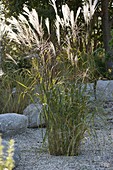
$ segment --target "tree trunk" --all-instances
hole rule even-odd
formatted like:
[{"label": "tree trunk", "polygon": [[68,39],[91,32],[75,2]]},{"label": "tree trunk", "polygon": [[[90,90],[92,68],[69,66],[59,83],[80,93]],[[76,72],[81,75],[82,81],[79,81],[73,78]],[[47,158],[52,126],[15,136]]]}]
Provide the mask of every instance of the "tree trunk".
[{"label": "tree trunk", "polygon": [[111,49],[109,44],[111,37],[110,31],[111,31],[110,23],[109,14],[109,4],[110,0],[101,0],[102,17],[102,23],[103,35],[103,39],[105,51],[108,56],[108,58],[106,58],[106,70],[108,75],[107,76],[108,78],[113,79],[113,50]]},{"label": "tree trunk", "polygon": [[110,29],[109,14],[109,8],[108,10],[109,4],[109,0],[101,0],[101,4],[102,14],[102,22],[103,36],[104,47],[107,54],[110,54],[110,48],[109,44],[110,38]]}]

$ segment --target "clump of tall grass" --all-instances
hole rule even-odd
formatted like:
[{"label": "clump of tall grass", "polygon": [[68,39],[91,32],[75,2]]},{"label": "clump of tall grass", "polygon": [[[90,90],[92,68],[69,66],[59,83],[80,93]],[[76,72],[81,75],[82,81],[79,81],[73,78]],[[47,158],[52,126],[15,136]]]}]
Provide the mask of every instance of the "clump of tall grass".
[{"label": "clump of tall grass", "polygon": [[[89,29],[90,22],[93,16],[97,4],[97,0],[95,0],[93,4],[91,0],[87,3],[84,4],[83,8],[78,8],[76,15],[74,17],[74,12],[69,8],[67,4],[62,5],[62,19],[58,14],[56,5],[54,0],[51,0],[50,3],[53,7],[55,11],[56,17],[54,23],[56,34],[56,44],[51,38],[51,30],[49,24],[49,18],[45,19],[45,23],[48,33],[48,37],[44,32],[42,21],[42,18],[39,19],[38,14],[33,8],[31,12],[25,5],[24,8],[24,13],[18,16],[18,20],[13,17],[7,20],[9,23],[7,31],[7,37],[12,41],[29,48],[29,53],[28,58],[32,57],[32,67],[31,71],[32,75],[36,77],[36,81],[39,90],[37,94],[43,104],[43,112],[47,126],[47,131],[49,150],[50,154],[59,155],[75,155],[79,154],[81,140],[83,139],[85,131],[87,130],[88,126],[86,119],[89,112],[88,104],[89,100],[86,94],[86,84],[83,88],[83,84],[94,79],[95,66],[92,54],[92,46],[90,46],[91,50],[88,51],[89,39]],[[78,20],[80,12],[83,12],[85,23],[81,25]],[[24,17],[27,16],[28,20]]]},{"label": "clump of tall grass", "polygon": [[24,109],[32,102],[34,101],[33,96],[34,87],[35,85],[32,75],[31,75],[29,70],[25,69],[21,70],[17,70],[13,71],[13,73],[4,74],[2,77],[0,84],[0,113],[13,113],[13,112],[22,114]]}]

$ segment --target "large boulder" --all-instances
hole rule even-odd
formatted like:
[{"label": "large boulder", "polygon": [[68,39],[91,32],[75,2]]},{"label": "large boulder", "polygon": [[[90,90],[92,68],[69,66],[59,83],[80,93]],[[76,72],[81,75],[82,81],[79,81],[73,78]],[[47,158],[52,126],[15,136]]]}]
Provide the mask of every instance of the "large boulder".
[{"label": "large boulder", "polygon": [[33,128],[45,125],[45,123],[44,119],[42,115],[42,105],[38,103],[34,103],[36,104],[31,104],[25,108],[25,110],[23,112],[24,115],[28,117],[28,127]]},{"label": "large boulder", "polygon": [[2,135],[2,137],[6,137],[10,136],[10,137],[17,134],[25,132],[27,128],[28,124],[28,118],[25,116],[20,114],[12,113],[7,113],[3,114],[0,114],[0,132]]},{"label": "large boulder", "polygon": [[113,80],[98,80],[97,83],[96,91],[97,99],[100,99],[104,101],[110,101],[108,100],[113,101]]},{"label": "large boulder", "polygon": [[99,80],[97,81],[96,90],[96,94],[94,94],[94,83],[91,83],[87,84],[86,94],[90,96],[90,100],[94,100],[95,99],[95,95],[97,100],[106,101],[113,101],[113,80]]},{"label": "large boulder", "polygon": [[[15,167],[18,166],[20,159],[21,159],[21,155],[20,150],[16,144],[14,144],[14,153],[13,158]],[[8,153],[7,153],[9,146],[9,142],[3,139],[2,138],[2,143],[3,149],[4,161],[7,157]]]}]

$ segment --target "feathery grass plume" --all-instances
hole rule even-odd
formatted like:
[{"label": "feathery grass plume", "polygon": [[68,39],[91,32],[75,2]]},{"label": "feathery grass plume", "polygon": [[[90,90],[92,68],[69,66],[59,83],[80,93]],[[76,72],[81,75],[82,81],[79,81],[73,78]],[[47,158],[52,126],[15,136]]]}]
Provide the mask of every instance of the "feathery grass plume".
[{"label": "feathery grass plume", "polygon": [[2,1],[0,1],[0,77],[2,77],[4,73],[1,67],[2,63],[2,41],[3,37],[6,32],[6,26],[5,21],[4,8],[5,10],[3,3],[2,5]]},{"label": "feathery grass plume", "polygon": [[39,22],[39,19],[38,14],[35,9],[32,9],[32,11],[28,11],[30,10],[26,7],[28,6],[24,6],[24,8],[23,8],[25,12],[23,13],[28,16],[29,20],[29,21],[32,25],[35,30],[36,32],[37,30],[37,32],[42,39],[44,32],[42,26],[42,17]]},{"label": "feathery grass plume", "polygon": [[75,25],[74,18],[74,11],[71,11],[70,14],[70,19],[72,30],[73,30]]},{"label": "feathery grass plume", "polygon": [[97,6],[98,0],[94,0],[93,4],[92,5],[92,0],[89,0],[90,8],[90,18],[92,18],[92,16],[93,16]]},{"label": "feathery grass plume", "polygon": [[45,20],[45,24],[47,28],[48,33],[50,36],[50,27],[49,22],[49,18],[46,18]]},{"label": "feathery grass plume", "polygon": [[56,2],[55,4],[56,0],[50,0],[49,5],[50,3],[51,7],[52,5],[55,11],[56,16],[58,14],[56,4]]},{"label": "feathery grass plume", "polygon": [[56,19],[55,23],[56,29],[56,34],[58,43],[60,46],[60,25],[57,19]]},{"label": "feathery grass plume", "polygon": [[[62,6],[62,10],[63,18],[60,18],[60,17],[57,13],[55,22],[56,30],[56,35],[58,43],[60,46],[61,39],[62,37],[62,41],[67,45],[64,47],[67,52],[68,58],[71,62],[72,63],[73,63],[72,61],[72,57],[73,53],[71,52],[72,48],[72,40],[70,39],[73,39],[73,43],[75,43],[77,34],[78,33],[77,26],[77,19],[80,13],[81,9],[82,8],[78,8],[77,13],[75,18],[74,13],[74,11],[70,10],[70,9],[67,4],[63,5]],[[60,35],[62,34],[66,35],[63,37]],[[55,1],[53,0],[54,2],[54,7],[55,5]],[[74,59],[74,56],[73,57]]]},{"label": "feathery grass plume", "polygon": [[13,61],[13,63],[17,65],[17,62],[13,59],[15,58],[11,57],[12,56],[6,53],[6,55],[9,60]]},{"label": "feathery grass plume", "polygon": [[89,7],[88,3],[83,6],[83,11],[84,19],[88,26],[89,20],[89,16],[90,18],[89,13]]},{"label": "feathery grass plume", "polygon": [[[7,29],[8,30],[8,34],[7,35],[10,40],[10,41],[14,41],[20,44],[22,44],[26,46],[31,46],[29,47],[33,46],[31,44],[34,40],[33,34],[33,30],[31,30],[31,28],[28,22],[24,16],[20,14],[18,18],[18,20],[14,17],[9,18],[11,19],[7,19],[7,20],[10,24]],[[12,30],[16,30],[18,32],[16,32]]]},{"label": "feathery grass plume", "polygon": [[83,6],[83,11],[84,19],[87,25],[88,25],[92,18],[96,9],[96,8],[98,1],[99,0],[94,0],[93,4],[92,5],[92,0],[88,0],[88,2],[86,2]]},{"label": "feathery grass plume", "polygon": [[77,10],[75,21],[76,24],[77,22],[77,20],[79,16],[81,9],[81,8],[80,6]]},{"label": "feathery grass plume", "polygon": [[64,25],[64,20],[63,19],[58,16],[60,15],[56,15],[56,19],[60,24],[62,27],[63,29]]},{"label": "feathery grass plume", "polygon": [[[32,32],[30,28],[30,26],[26,19],[25,18],[25,17],[20,14],[18,18],[18,20],[14,17],[13,16],[9,19],[6,20],[11,24],[8,26],[7,27],[7,33],[8,31],[7,37],[11,40],[9,41],[14,41],[20,44],[27,45],[25,46],[30,46],[31,48],[32,44],[31,46],[31,42],[33,42],[33,37]],[[16,32],[12,30],[16,30],[18,32]]]},{"label": "feathery grass plume", "polygon": [[4,34],[5,34],[6,28],[5,20],[4,11],[4,6],[0,0],[0,41],[1,41]]},{"label": "feathery grass plume", "polygon": [[[44,38],[44,32],[42,26],[42,17],[40,20],[38,14],[35,9],[31,9],[33,10],[31,12],[26,5],[23,7],[24,11],[23,13],[24,15],[20,14],[19,13],[18,20],[14,17],[12,17],[6,20],[9,22],[9,25],[7,25],[7,36],[11,42],[12,41],[15,42],[19,44],[23,44],[25,47],[29,47],[29,48],[33,54],[33,50],[36,54],[38,51],[38,55],[40,53],[41,55],[45,53],[46,49],[52,47],[52,49],[50,50],[55,50],[55,48],[53,49],[53,46],[48,47],[49,38],[47,39]],[[49,20],[48,17],[45,21],[45,24],[47,28],[48,32],[48,36],[50,36]],[[28,18],[28,22],[27,19],[24,17],[25,14]],[[52,52],[55,53],[55,51]]]},{"label": "feathery grass plume", "polygon": [[4,20],[0,19],[0,40],[1,42],[2,38],[6,31],[5,22]]},{"label": "feathery grass plume", "polygon": [[[61,35],[60,25],[62,29],[67,31],[66,36],[67,36],[71,37],[70,36],[73,38],[73,42],[76,38],[77,32],[79,30],[75,29],[77,28],[77,20],[79,16],[81,9],[81,7],[79,7],[77,11],[76,16],[74,16],[74,12],[72,9],[71,11],[67,4],[63,5],[62,6],[62,12],[63,16],[61,19],[60,17],[56,11],[56,7],[55,0],[52,0],[51,6],[52,5],[55,11],[56,15],[55,25],[56,27],[56,35],[58,42],[59,45],[60,43],[61,39],[60,41],[61,36],[60,33]],[[63,38],[64,40],[64,37]]]},{"label": "feathery grass plume", "polygon": [[70,9],[67,4],[66,5],[62,5],[62,12],[65,25],[65,26],[69,27],[67,26],[70,26],[70,22],[69,24],[70,20]]},{"label": "feathery grass plume", "polygon": [[1,78],[4,74],[4,73],[1,67],[0,70],[0,76]]},{"label": "feathery grass plume", "polygon": [[51,42],[50,43],[50,50],[51,48],[54,55],[55,56],[56,56],[56,52],[54,44]]},{"label": "feathery grass plume", "polygon": [[77,68],[78,60],[78,56],[76,55],[74,59],[74,62]]}]

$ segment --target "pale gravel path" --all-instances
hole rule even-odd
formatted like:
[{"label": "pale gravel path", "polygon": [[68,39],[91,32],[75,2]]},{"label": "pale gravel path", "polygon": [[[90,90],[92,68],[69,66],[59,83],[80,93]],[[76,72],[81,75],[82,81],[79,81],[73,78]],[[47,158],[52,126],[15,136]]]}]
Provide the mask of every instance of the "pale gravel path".
[{"label": "pale gravel path", "polygon": [[[50,156],[46,150],[43,150],[41,154],[39,151],[42,143],[42,135],[41,130],[43,129],[27,129],[27,132],[20,135],[16,135],[14,138],[21,151],[21,159],[19,163],[19,166],[14,169],[17,170],[113,170],[113,124],[112,120],[113,114],[112,107],[113,109],[113,102],[111,106],[109,105],[110,110],[109,111],[109,116],[110,118],[108,127],[107,125],[105,130],[104,126],[100,128],[97,128],[96,132],[98,141],[94,140],[92,137],[92,141],[87,135],[85,138],[84,142],[82,146],[81,153],[79,156],[68,157],[62,156]],[[45,128],[44,131],[46,130]]]}]

